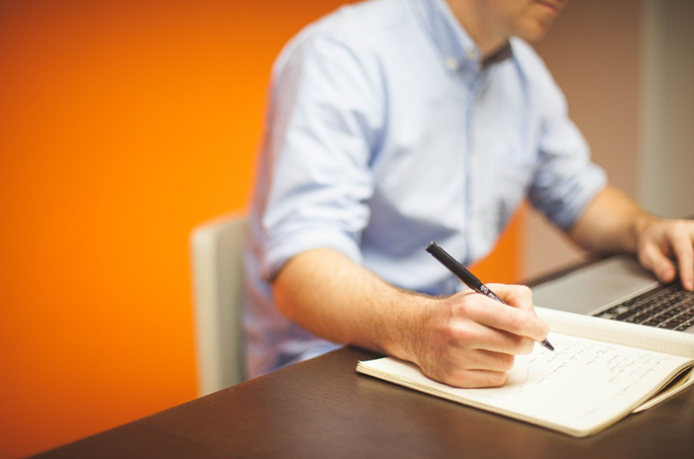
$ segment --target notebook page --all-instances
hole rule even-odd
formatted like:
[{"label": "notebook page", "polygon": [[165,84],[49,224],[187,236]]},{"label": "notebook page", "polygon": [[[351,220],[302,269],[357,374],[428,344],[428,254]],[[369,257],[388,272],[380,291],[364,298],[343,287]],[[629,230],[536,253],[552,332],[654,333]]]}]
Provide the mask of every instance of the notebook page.
[{"label": "notebook page", "polygon": [[656,405],[687,388],[694,384],[694,369],[688,369],[676,378],[676,382],[670,384],[667,388],[651,398],[632,411],[636,413],[644,411]]},{"label": "notebook page", "polygon": [[549,338],[560,352],[551,352],[538,345],[530,356],[517,356],[513,369],[507,373],[507,381],[504,386],[495,388],[469,389],[456,388],[436,382],[426,377],[416,365],[391,358],[385,358],[359,363],[358,371],[437,396],[560,430],[575,436],[584,436],[609,425],[632,411],[641,402],[650,397],[679,368],[686,366],[688,359],[552,333]]},{"label": "notebook page", "polygon": [[549,325],[551,331],[566,334],[580,336],[591,339],[660,352],[692,358],[694,357],[694,335],[675,331],[598,318],[535,306],[535,309],[539,317]]}]

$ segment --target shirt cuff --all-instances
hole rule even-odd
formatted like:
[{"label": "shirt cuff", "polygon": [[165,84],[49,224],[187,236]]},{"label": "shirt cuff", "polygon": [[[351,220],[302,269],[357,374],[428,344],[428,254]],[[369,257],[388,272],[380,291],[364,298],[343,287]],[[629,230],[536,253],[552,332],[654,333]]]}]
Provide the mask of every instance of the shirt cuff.
[{"label": "shirt cuff", "polygon": [[567,233],[571,229],[593,198],[607,186],[607,179],[606,174],[603,169],[594,164],[590,163],[580,181],[573,186],[575,187],[563,190],[566,200],[562,200],[562,204],[546,214],[549,219]]},{"label": "shirt cuff", "polygon": [[265,280],[272,282],[285,263],[294,256],[311,249],[324,248],[333,249],[342,253],[357,264],[362,264],[362,254],[356,241],[346,234],[330,230],[310,231],[306,230],[281,237],[276,236],[269,241],[265,256],[262,265],[262,275]]}]

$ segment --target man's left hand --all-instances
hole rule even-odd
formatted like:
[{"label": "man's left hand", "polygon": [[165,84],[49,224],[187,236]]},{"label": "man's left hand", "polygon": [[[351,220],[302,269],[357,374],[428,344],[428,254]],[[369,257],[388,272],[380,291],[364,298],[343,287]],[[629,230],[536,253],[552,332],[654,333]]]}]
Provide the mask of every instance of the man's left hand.
[{"label": "man's left hand", "polygon": [[694,220],[676,220],[651,217],[645,217],[637,224],[637,255],[640,262],[644,267],[653,271],[660,281],[667,283],[674,281],[677,273],[677,269],[673,260],[677,261],[680,278],[685,289],[690,291],[694,290]]}]

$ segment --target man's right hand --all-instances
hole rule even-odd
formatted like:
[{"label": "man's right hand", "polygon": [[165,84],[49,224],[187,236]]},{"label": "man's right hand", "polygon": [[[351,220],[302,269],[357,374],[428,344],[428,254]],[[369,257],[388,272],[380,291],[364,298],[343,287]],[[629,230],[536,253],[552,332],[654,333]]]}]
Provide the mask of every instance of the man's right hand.
[{"label": "man's right hand", "polygon": [[447,298],[435,299],[426,307],[421,310],[412,331],[410,343],[412,354],[408,359],[416,363],[428,377],[458,387],[477,387],[500,386],[505,382],[506,372],[512,368],[515,355],[528,354],[533,351],[534,341],[541,341],[547,337],[548,326],[538,318],[533,309],[530,290],[523,286],[494,284],[490,287],[507,305],[502,304],[469,289]]}]

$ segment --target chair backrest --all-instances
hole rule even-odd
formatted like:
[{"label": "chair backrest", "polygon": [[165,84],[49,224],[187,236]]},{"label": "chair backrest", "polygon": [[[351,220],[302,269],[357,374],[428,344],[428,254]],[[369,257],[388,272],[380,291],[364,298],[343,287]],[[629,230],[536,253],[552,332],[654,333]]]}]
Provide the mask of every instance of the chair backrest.
[{"label": "chair backrest", "polygon": [[244,381],[245,367],[241,307],[243,299],[244,272],[243,261],[243,247],[245,240],[247,223],[245,215],[223,215],[193,228],[190,239],[192,264],[197,369],[198,395],[202,396]]}]

